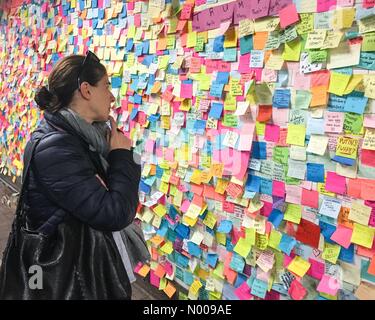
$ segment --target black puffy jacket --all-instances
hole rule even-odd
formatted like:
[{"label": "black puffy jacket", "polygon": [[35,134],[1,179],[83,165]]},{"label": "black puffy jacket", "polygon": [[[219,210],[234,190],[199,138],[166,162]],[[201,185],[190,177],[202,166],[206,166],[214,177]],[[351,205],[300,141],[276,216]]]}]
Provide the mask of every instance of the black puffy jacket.
[{"label": "black puffy jacket", "polygon": [[[31,140],[47,135],[46,137],[42,138],[35,150],[31,163],[29,182],[27,188],[27,202],[30,207],[27,217],[28,228],[47,234],[53,233],[59,223],[63,221],[64,217],[69,213],[94,228],[103,231],[118,231],[130,224],[134,218],[139,200],[138,195],[138,189],[141,173],[141,167],[133,159],[132,151],[121,149],[112,150],[108,155],[107,160],[110,165],[106,174],[101,165],[98,153],[90,150],[89,145],[84,138],[75,130],[69,124],[60,114],[45,112],[44,119],[31,136]],[[47,195],[46,188],[54,195],[54,201]],[[25,156],[30,150],[30,144],[28,144],[25,151]]]}]

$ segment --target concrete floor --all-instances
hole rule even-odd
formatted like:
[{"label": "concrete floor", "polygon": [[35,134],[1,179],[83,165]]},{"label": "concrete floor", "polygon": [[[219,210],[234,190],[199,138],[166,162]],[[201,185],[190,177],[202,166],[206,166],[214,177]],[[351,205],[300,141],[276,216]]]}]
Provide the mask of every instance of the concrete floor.
[{"label": "concrete floor", "polygon": [[[2,254],[6,246],[14,215],[16,209],[15,196],[12,197],[13,191],[0,181],[0,259],[2,258]],[[148,280],[141,277],[137,276],[137,281],[132,284],[133,293],[132,298],[134,300],[168,300],[168,297],[161,291],[149,284]]]}]

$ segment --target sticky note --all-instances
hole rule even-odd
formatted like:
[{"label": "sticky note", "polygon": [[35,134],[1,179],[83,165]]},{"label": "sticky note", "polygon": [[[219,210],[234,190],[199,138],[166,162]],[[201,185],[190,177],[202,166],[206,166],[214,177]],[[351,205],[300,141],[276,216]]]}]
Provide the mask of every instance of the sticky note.
[{"label": "sticky note", "polygon": [[336,262],[340,253],[341,247],[338,245],[325,242],[323,251],[322,256],[323,259],[328,261],[334,264],[336,264]]},{"label": "sticky note", "polygon": [[350,80],[351,76],[346,74],[335,72],[331,72],[330,82],[328,91],[337,95],[341,96],[343,95],[348,84]]},{"label": "sticky note", "polygon": [[359,201],[352,201],[349,216],[348,218],[351,220],[366,226],[368,225],[370,216],[371,214],[371,208],[358,202]]},{"label": "sticky note", "polygon": [[339,213],[341,208],[341,202],[338,200],[333,198],[325,197],[319,211],[320,214],[324,215],[337,219]]},{"label": "sticky note", "polygon": [[306,274],[309,269],[311,265],[310,263],[299,256],[295,256],[288,266],[287,269],[295,274],[300,277],[302,277]]},{"label": "sticky note", "polygon": [[294,5],[293,3],[288,5],[279,11],[280,20],[280,24],[281,28],[286,28],[286,27],[299,21],[299,18],[295,4]]},{"label": "sticky note", "polygon": [[337,228],[333,234],[332,234],[330,239],[334,241],[338,244],[342,246],[347,249],[350,245],[351,243],[351,239],[353,231],[352,229],[341,225],[338,225]]},{"label": "sticky note", "polygon": [[287,138],[286,142],[289,144],[301,146],[304,146],[305,142],[306,127],[304,125],[300,125],[288,124],[288,129]]}]

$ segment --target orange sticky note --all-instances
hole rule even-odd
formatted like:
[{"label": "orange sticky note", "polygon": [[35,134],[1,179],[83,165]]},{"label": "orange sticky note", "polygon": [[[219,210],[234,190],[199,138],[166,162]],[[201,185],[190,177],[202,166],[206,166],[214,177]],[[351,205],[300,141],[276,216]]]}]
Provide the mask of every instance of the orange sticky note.
[{"label": "orange sticky note", "polygon": [[319,106],[323,106],[327,104],[328,98],[328,94],[327,87],[325,86],[316,86],[318,87],[313,87],[310,89],[312,94],[312,97],[310,105],[312,107]]},{"label": "orange sticky note", "polygon": [[268,32],[255,32],[253,38],[253,44],[254,50],[263,50],[267,41],[268,37]]},{"label": "orange sticky note", "polygon": [[173,296],[176,291],[176,288],[168,281],[167,285],[163,290],[166,295],[170,298]]}]

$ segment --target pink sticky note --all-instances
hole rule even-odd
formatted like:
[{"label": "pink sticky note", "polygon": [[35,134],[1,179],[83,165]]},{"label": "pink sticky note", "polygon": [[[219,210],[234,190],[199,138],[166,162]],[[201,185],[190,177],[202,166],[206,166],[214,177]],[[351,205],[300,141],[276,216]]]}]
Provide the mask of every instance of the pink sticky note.
[{"label": "pink sticky note", "polygon": [[186,213],[190,205],[190,203],[186,198],[182,203],[181,208],[180,208],[183,213]]},{"label": "pink sticky note", "polygon": [[274,125],[266,124],[265,135],[265,140],[268,141],[276,142],[276,144],[279,140],[280,131],[280,127],[276,125]]},{"label": "pink sticky note", "polygon": [[336,0],[317,0],[317,12],[324,12],[334,10],[336,7]]},{"label": "pink sticky note", "polygon": [[329,275],[324,274],[317,288],[317,291],[321,292],[334,296],[336,295],[338,290],[340,287],[339,283],[338,283],[337,279],[334,278],[329,276]]},{"label": "pink sticky note", "polygon": [[284,197],[285,193],[285,183],[283,182],[274,180],[272,183],[272,195],[280,197]]},{"label": "pink sticky note", "polygon": [[318,209],[319,205],[319,194],[317,191],[313,190],[308,190],[303,188],[302,191],[302,195],[301,204],[305,206],[309,206],[309,207]]},{"label": "pink sticky note", "polygon": [[325,188],[328,192],[329,191],[339,194],[345,194],[346,192],[346,178],[342,176],[338,175],[334,172],[327,172],[327,174]]},{"label": "pink sticky note", "polygon": [[192,84],[183,84],[185,83],[181,84],[181,98],[192,98],[193,91],[193,87]]},{"label": "pink sticky note", "polygon": [[280,24],[281,28],[285,28],[290,25],[298,21],[299,21],[299,17],[295,4],[291,3],[293,4],[290,4],[284,8],[280,10],[279,14],[280,18]]},{"label": "pink sticky note", "polygon": [[143,266],[142,262],[140,262],[135,266],[134,271],[135,273],[139,273],[138,272],[141,268]]},{"label": "pink sticky note", "polygon": [[246,151],[239,151],[234,149],[233,152],[232,173],[232,175],[236,177],[238,179],[242,180],[247,170],[248,165],[250,156],[250,152]]},{"label": "pink sticky note", "polygon": [[325,270],[325,264],[322,262],[318,261],[314,259],[309,258],[309,262],[311,265],[310,269],[308,270],[307,275],[308,275],[316,279],[318,279],[320,280],[324,274]]},{"label": "pink sticky note", "polygon": [[160,283],[160,279],[154,272],[154,270],[151,270],[150,275],[150,281],[151,285],[155,286],[155,287],[159,288]]},{"label": "pink sticky note", "polygon": [[363,125],[365,127],[375,128],[375,114],[367,114],[364,116],[364,120]]},{"label": "pink sticky note", "polygon": [[250,65],[250,53],[242,55],[241,54],[239,61],[238,72],[241,73],[249,73],[251,72]]},{"label": "pink sticky note", "polygon": [[298,186],[292,185],[287,185],[285,186],[286,190],[286,199],[285,201],[290,203],[297,204],[301,204],[302,190],[302,188]]},{"label": "pink sticky note", "polygon": [[334,241],[340,245],[347,249],[350,245],[351,243],[351,239],[353,230],[349,228],[345,227],[341,225],[338,225],[335,231],[332,235],[330,239]]},{"label": "pink sticky note", "polygon": [[344,113],[342,112],[326,112],[325,115],[325,127],[324,131],[330,133],[341,133],[343,129],[344,117]]},{"label": "pink sticky note", "polygon": [[172,161],[173,163],[174,159],[174,149],[170,148],[166,148],[168,149],[165,149],[165,154],[164,158],[169,161]]},{"label": "pink sticky note", "polygon": [[145,147],[145,151],[148,152],[153,153],[154,149],[155,141],[150,139],[146,141]]},{"label": "pink sticky note", "polygon": [[237,297],[241,300],[249,300],[253,298],[253,296],[251,295],[249,286],[248,286],[246,281],[245,281],[237,288],[236,288],[234,292]]},{"label": "pink sticky note", "polygon": [[273,208],[272,207],[272,203],[266,201],[262,201],[264,205],[263,206],[260,211],[261,215],[262,215],[266,217],[268,217],[270,214]]}]

